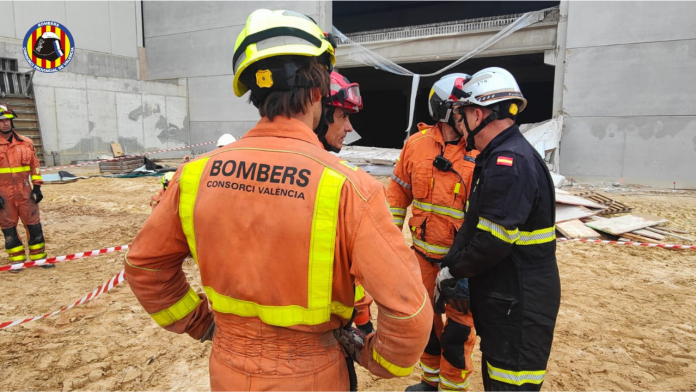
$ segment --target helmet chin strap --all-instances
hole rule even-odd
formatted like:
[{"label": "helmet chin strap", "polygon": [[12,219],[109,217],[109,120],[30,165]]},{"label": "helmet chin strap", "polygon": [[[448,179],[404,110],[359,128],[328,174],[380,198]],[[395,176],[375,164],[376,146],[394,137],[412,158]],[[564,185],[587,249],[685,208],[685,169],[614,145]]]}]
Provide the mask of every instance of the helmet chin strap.
[{"label": "helmet chin strap", "polygon": [[467,140],[466,151],[471,151],[475,149],[475,136],[486,127],[489,123],[498,119],[499,115],[498,108],[492,108],[493,112],[481,122],[481,124],[473,130],[471,130],[468,124],[468,121],[463,121],[466,118],[463,114],[458,122],[464,122],[464,124],[468,134]]},{"label": "helmet chin strap", "polygon": [[326,139],[326,135],[329,128],[329,124],[333,123],[335,107],[332,105],[326,105],[330,101],[330,97],[322,97],[322,108],[327,108],[323,112],[320,121],[318,125],[314,131],[323,145],[326,150],[332,152],[338,153],[341,149],[333,146],[328,143]]}]

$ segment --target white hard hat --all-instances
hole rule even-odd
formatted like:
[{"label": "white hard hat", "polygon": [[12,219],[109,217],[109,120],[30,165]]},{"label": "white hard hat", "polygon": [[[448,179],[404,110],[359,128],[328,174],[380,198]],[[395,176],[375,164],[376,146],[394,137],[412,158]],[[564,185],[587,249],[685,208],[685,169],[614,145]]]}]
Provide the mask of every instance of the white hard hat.
[{"label": "white hard hat", "polygon": [[446,123],[451,119],[452,108],[452,104],[457,101],[457,97],[452,95],[455,87],[455,82],[461,79],[460,83],[465,83],[465,81],[472,79],[470,75],[462,73],[453,73],[455,74],[444,75],[441,79],[434,83],[429,95],[428,104],[429,113],[433,120]]},{"label": "white hard hat", "polygon": [[477,72],[472,76],[470,80],[459,86],[455,85],[455,93],[458,97],[457,106],[462,105],[467,105],[490,106],[504,101],[513,100],[517,100],[521,102],[519,109],[513,115],[523,111],[527,104],[527,100],[523,96],[519,87],[515,79],[510,72],[502,68],[496,67],[490,67]]},{"label": "white hard hat", "polygon": [[219,137],[217,144],[217,147],[222,147],[228,144],[232,143],[236,141],[236,138],[230,134],[224,134]]}]

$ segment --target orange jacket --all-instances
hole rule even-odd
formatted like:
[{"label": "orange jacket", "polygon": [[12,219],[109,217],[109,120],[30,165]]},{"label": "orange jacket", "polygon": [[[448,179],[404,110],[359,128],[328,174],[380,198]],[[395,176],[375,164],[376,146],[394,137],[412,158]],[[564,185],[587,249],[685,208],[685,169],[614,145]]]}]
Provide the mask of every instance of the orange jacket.
[{"label": "orange jacket", "polygon": [[[298,120],[279,117],[272,122],[265,117],[237,143],[210,152],[182,166],[133,243],[126,260],[126,278],[143,307],[164,329],[200,338],[215,317],[216,326],[211,363],[211,387],[240,390],[254,384],[261,389],[274,385],[257,381],[266,377],[290,376],[327,367],[328,352],[341,352],[335,338],[326,343],[325,336],[348,322],[354,309],[354,282],[357,278],[378,304],[378,331],[368,337],[359,363],[380,377],[408,376],[428,340],[433,315],[415,257],[392,222],[383,186],[367,174],[324,150],[313,131]],[[193,292],[180,266],[190,252],[199,265],[205,295]],[[309,377],[306,385],[293,382],[292,389],[332,389],[337,381]],[[346,366],[342,357],[329,365],[341,370]],[[213,374],[214,369],[234,369],[228,374]],[[250,349],[259,346],[259,338],[269,349]],[[296,349],[299,341],[307,343]]]},{"label": "orange jacket", "polygon": [[[456,233],[463,223],[465,204],[470,191],[477,150],[466,152],[466,141],[463,137],[458,144],[445,144],[440,123],[433,126],[418,123],[419,132],[411,136],[404,147],[395,168],[388,188],[387,197],[394,223],[399,227],[403,226],[407,207],[413,203],[413,214],[408,223],[412,233],[414,249],[429,259],[440,260],[446,255],[455,238]],[[442,155],[452,163],[454,169],[459,175],[451,171],[445,172],[434,167],[433,162],[436,156]]]}]

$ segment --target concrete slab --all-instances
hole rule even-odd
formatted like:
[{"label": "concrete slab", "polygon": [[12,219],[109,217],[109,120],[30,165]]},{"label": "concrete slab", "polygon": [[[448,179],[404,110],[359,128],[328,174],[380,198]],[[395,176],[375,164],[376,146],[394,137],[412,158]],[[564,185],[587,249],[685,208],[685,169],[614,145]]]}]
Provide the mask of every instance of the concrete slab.
[{"label": "concrete slab", "polygon": [[222,76],[214,76],[189,78],[188,85],[191,121],[258,121],[260,118],[258,111],[253,105],[247,102],[249,95],[239,98],[234,94],[232,82],[233,80],[233,75],[226,75]]},{"label": "concrete slab", "polygon": [[65,1],[66,25],[72,34],[77,48],[91,50],[106,53],[112,53],[111,42],[111,34],[108,2],[88,1],[81,2]]},{"label": "concrete slab", "polygon": [[163,95],[172,96],[176,96],[180,95],[179,84],[156,82],[158,81],[142,81],[142,88],[146,94]]},{"label": "concrete slab", "polygon": [[88,51],[82,51],[78,49],[71,63],[64,69],[69,72],[97,76],[138,80],[138,59]]},{"label": "concrete slab", "polygon": [[59,151],[63,154],[74,154],[81,153],[85,151],[91,151],[92,143],[89,132],[89,124],[87,106],[87,95],[85,90],[72,89],[66,88],[55,88],[55,94],[57,125],[59,144]]},{"label": "concrete slab", "polygon": [[59,151],[58,144],[58,139],[56,110],[55,91],[54,87],[47,87],[35,85],[34,90],[35,101],[38,108],[38,116],[41,127],[42,141],[45,153],[49,155],[51,151]]},{"label": "concrete slab", "polygon": [[233,41],[241,31],[244,25],[230,27],[150,38],[146,39],[147,61],[147,74],[149,79],[163,79],[200,76],[232,74]]},{"label": "concrete slab", "polygon": [[169,127],[166,133],[161,133],[161,137],[166,140],[167,148],[172,148],[179,147],[190,144],[189,121],[187,99],[182,97],[177,97],[167,96],[166,99],[166,107],[167,119]]},{"label": "concrete slab", "polygon": [[111,39],[111,52],[113,54],[137,58],[137,31],[135,7],[136,5],[134,1],[109,1],[109,23],[111,31],[110,37]]},{"label": "concrete slab", "polygon": [[147,150],[158,150],[167,148],[166,139],[161,139],[160,135],[168,130],[168,125],[166,107],[165,97],[161,95],[154,95],[144,94],[142,96],[143,108],[150,108],[150,110],[143,110],[143,123],[144,145]]},{"label": "concrete slab", "polygon": [[696,188],[696,178],[693,174],[693,169],[696,165],[696,116],[651,116],[626,118],[620,117],[573,117],[567,118],[561,146],[561,174],[579,181],[601,181],[671,187],[674,180],[680,188]]},{"label": "concrete slab", "polygon": [[693,91],[696,91],[696,55],[696,39],[675,41],[581,48],[569,50],[565,80],[565,90],[563,108],[569,116],[628,116],[695,115],[696,111],[693,101]]},{"label": "concrete slab", "polygon": [[38,86],[61,88],[86,89],[86,76],[63,71],[61,72],[51,73],[51,74],[39,72],[35,72],[33,78],[33,85]]},{"label": "concrete slab", "polygon": [[[4,10],[0,15],[0,36],[7,37],[18,38],[16,34],[15,28],[14,11],[14,2],[9,2],[3,5]],[[23,38],[27,31],[24,31],[22,37]]]},{"label": "concrete slab", "polygon": [[83,76],[85,80],[86,88],[93,90],[100,90],[113,92],[136,93],[142,93],[141,82],[136,80],[104,77],[97,77]]},{"label": "concrete slab", "polygon": [[132,153],[143,152],[143,112],[148,110],[143,107],[142,95],[138,94],[120,93],[116,93],[117,111],[117,118],[119,133],[119,142],[127,153]]},{"label": "concrete slab", "polygon": [[87,90],[89,132],[90,136],[98,139],[93,143],[94,149],[90,152],[101,153],[111,153],[110,143],[114,143],[118,142],[118,126],[116,108],[116,93],[107,91]]},{"label": "concrete slab", "polygon": [[[230,2],[216,1],[206,2],[204,7],[198,2],[187,1],[177,2],[160,2],[144,1],[143,6],[144,17],[146,21],[144,25],[144,34],[146,38],[211,29],[215,29],[244,24],[249,14],[258,8],[277,9],[288,9],[307,14],[317,14],[317,1],[265,1],[261,4],[254,2]],[[174,19],[178,23],[171,23]]]},{"label": "concrete slab", "polygon": [[29,29],[36,24],[43,21],[54,21],[66,25],[73,35],[78,48],[80,48],[80,42],[81,38],[75,37],[71,26],[66,23],[66,13],[65,6],[66,2],[51,1],[29,2],[19,2],[12,2],[14,7],[14,11],[16,38],[23,40]]},{"label": "concrete slab", "polygon": [[696,30],[693,24],[693,17],[696,13],[696,3],[692,2],[662,1],[626,1],[619,2],[608,1],[604,2],[569,2],[567,45],[567,49],[582,47],[672,40],[679,39],[691,39],[696,38]]}]

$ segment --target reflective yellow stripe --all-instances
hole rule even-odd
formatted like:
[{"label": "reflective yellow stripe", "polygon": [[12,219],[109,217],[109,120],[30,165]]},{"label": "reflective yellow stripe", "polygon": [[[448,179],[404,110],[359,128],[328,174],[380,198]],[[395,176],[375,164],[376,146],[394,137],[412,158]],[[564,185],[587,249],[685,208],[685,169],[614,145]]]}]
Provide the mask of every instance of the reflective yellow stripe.
[{"label": "reflective yellow stripe", "polygon": [[364,289],[362,285],[358,285],[355,287],[355,291],[354,302],[357,302],[361,300],[365,297],[365,293]]},{"label": "reflective yellow stripe", "polygon": [[533,245],[551,242],[556,239],[555,226],[549,228],[541,229],[530,232],[520,231],[520,239],[516,243],[516,245]]},{"label": "reflective yellow stripe", "polygon": [[404,218],[402,217],[400,218],[393,218],[393,223],[398,226],[403,226],[404,222]]},{"label": "reflective yellow stripe", "polygon": [[253,302],[236,299],[218,293],[211,287],[205,285],[204,289],[212,305],[213,310],[222,313],[235,314],[244,317],[258,317],[265,323],[271,325],[285,327],[295,325],[318,325],[329,321],[331,314],[335,314],[346,320],[351,318],[353,311],[353,307],[345,305],[337,301],[331,302],[328,308],[312,309],[307,309],[299,305],[277,306],[272,306],[260,305]]},{"label": "reflective yellow stripe", "polygon": [[492,379],[509,384],[520,386],[527,383],[540,385],[544,380],[545,374],[545,370],[533,371],[513,371],[495,367],[487,362],[488,373],[491,379]]},{"label": "reflective yellow stripe", "polygon": [[459,194],[460,189],[461,185],[461,183],[456,183],[454,191],[455,194]]},{"label": "reflective yellow stripe", "polygon": [[393,216],[405,216],[406,214],[406,210],[405,208],[391,207],[390,206],[390,211]]},{"label": "reflective yellow stripe", "polygon": [[440,369],[434,369],[428,366],[421,361],[419,361],[421,367],[423,371],[424,372],[432,374],[438,374],[440,373]]},{"label": "reflective yellow stripe", "polygon": [[24,246],[23,244],[16,247],[10,249],[6,249],[7,253],[10,254],[16,253],[22,251],[24,251]]},{"label": "reflective yellow stripe", "polygon": [[398,177],[393,173],[392,174],[391,178],[398,184],[403,187],[407,189],[411,189],[413,187]]},{"label": "reflective yellow stripe", "polygon": [[43,259],[47,257],[47,253],[44,252],[44,253],[30,255],[30,260],[38,260]]},{"label": "reflective yellow stripe", "polygon": [[495,223],[483,217],[479,217],[479,222],[477,228],[490,233],[497,238],[498,238],[505,242],[512,244],[519,240],[520,234],[518,229],[512,230],[507,230],[502,226]]},{"label": "reflective yellow stripe", "polygon": [[463,390],[469,387],[469,378],[465,378],[467,379],[463,382],[461,383],[456,383],[448,379],[441,375],[440,376],[440,386],[438,387],[445,387],[449,388],[447,389],[442,388],[441,390]]},{"label": "reflective yellow stripe", "polygon": [[295,325],[318,325],[329,321],[333,313],[344,319],[350,319],[353,312],[353,307],[332,300],[333,268],[335,245],[341,189],[347,178],[329,167],[325,167],[318,185],[312,224],[309,254],[308,277],[308,295],[307,308],[298,305],[278,306],[261,305],[253,302],[236,299],[216,292],[212,287],[206,286],[204,288],[211,302],[213,310],[223,313],[230,313],[245,317],[258,317],[266,324],[284,327]]},{"label": "reflective yellow stripe", "polygon": [[373,358],[377,363],[383,367],[388,371],[394,375],[398,377],[403,377],[408,375],[412,373],[414,366],[406,367],[401,367],[390,362],[384,358],[377,352],[375,348],[373,348]]},{"label": "reflective yellow stripe", "polygon": [[457,219],[464,219],[464,212],[460,210],[448,207],[436,205],[415,200],[413,202],[413,206],[423,211],[428,212],[432,212],[437,214],[451,217]]},{"label": "reflective yellow stripe", "polygon": [[201,299],[195,291],[191,288],[189,288],[188,292],[178,301],[173,305],[166,309],[149,315],[161,326],[164,327],[172,324],[182,319],[195,310],[201,301]]},{"label": "reflective yellow stripe", "polygon": [[466,203],[465,212],[468,212],[469,206],[469,200],[467,200]]},{"label": "reflective yellow stripe", "polygon": [[9,261],[24,261],[26,260],[26,256],[23,254],[22,255],[14,256],[10,256],[9,259],[8,257]]},{"label": "reflective yellow stripe", "polygon": [[1,168],[0,169],[0,174],[7,173],[14,173],[27,172],[31,171],[30,166],[23,166],[21,167]]},{"label": "reflective yellow stripe", "polygon": [[38,175],[31,175],[31,180],[33,181],[35,181],[40,180],[38,181],[43,181],[42,176]]},{"label": "reflective yellow stripe", "polygon": [[28,246],[29,250],[35,250],[43,248],[45,245],[45,243],[44,242]]},{"label": "reflective yellow stripe", "polygon": [[436,245],[430,244],[414,237],[413,239],[413,243],[420,248],[428,252],[435,254],[446,255],[450,248]]},{"label": "reflective yellow stripe", "polygon": [[422,372],[422,378],[428,381],[432,382],[439,383],[440,380],[439,375],[437,375],[431,376],[424,372]]},{"label": "reflective yellow stripe", "polygon": [[196,247],[193,213],[201,176],[210,157],[207,157],[202,159],[190,162],[185,165],[181,175],[179,183],[180,189],[179,214],[183,231],[187,239],[188,245],[194,259],[198,264],[198,257]]}]

